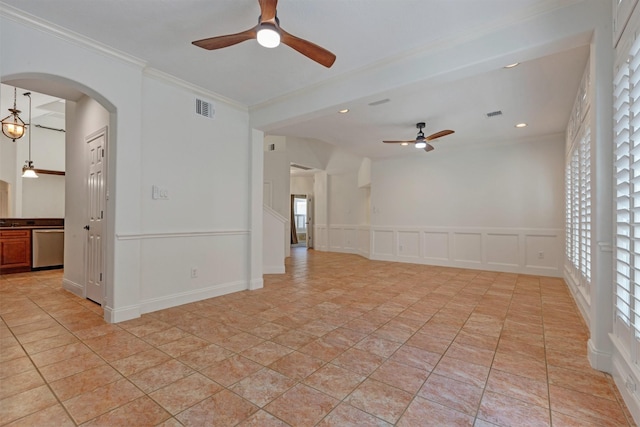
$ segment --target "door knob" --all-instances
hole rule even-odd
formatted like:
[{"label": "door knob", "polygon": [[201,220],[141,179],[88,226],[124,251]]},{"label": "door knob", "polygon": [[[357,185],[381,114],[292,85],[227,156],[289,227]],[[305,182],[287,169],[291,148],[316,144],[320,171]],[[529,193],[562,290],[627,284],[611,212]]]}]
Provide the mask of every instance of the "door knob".
[{"label": "door knob", "polygon": [[90,230],[90,226],[89,225],[85,225],[83,228],[86,230]]}]

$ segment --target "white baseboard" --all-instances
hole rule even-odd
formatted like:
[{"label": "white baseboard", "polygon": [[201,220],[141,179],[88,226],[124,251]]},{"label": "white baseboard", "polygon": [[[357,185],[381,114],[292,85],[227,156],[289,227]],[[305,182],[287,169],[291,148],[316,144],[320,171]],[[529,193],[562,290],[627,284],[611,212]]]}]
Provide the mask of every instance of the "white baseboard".
[{"label": "white baseboard", "polygon": [[134,319],[140,317],[141,313],[140,305],[134,305],[121,308],[117,309],[104,305],[105,320],[110,323],[116,323]]},{"label": "white baseboard", "polygon": [[565,265],[564,272],[564,279],[583,318],[586,324],[590,326],[590,302],[585,296],[581,290],[569,269]]},{"label": "white baseboard", "polygon": [[177,306],[194,302],[235,292],[249,289],[248,283],[245,281],[213,285],[207,288],[199,289],[146,300],[141,302],[140,307],[140,314],[147,313]]},{"label": "white baseboard", "polygon": [[588,343],[588,357],[590,364],[593,368],[604,372],[611,373],[613,369],[612,356],[611,354],[600,351],[595,348],[591,339],[589,339],[587,345]]},{"label": "white baseboard", "polygon": [[[256,278],[258,279],[253,279],[250,281],[249,290],[255,290],[260,289],[264,287],[264,280],[261,278]],[[284,267],[282,273],[284,273]]]},{"label": "white baseboard", "polygon": [[263,274],[284,274],[285,272],[285,267],[284,265],[280,266],[265,266],[267,265],[263,266]]},{"label": "white baseboard", "polygon": [[65,278],[64,280],[63,278],[63,288],[68,291],[82,298],[85,298],[84,292],[85,292],[84,286],[81,285],[70,280]]},{"label": "white baseboard", "polygon": [[638,394],[640,390],[635,390],[640,384],[637,370],[621,350],[621,346],[614,334],[609,334],[614,346],[614,353],[611,359],[611,364],[612,368],[611,373],[618,389],[635,422],[640,425],[640,398]]}]

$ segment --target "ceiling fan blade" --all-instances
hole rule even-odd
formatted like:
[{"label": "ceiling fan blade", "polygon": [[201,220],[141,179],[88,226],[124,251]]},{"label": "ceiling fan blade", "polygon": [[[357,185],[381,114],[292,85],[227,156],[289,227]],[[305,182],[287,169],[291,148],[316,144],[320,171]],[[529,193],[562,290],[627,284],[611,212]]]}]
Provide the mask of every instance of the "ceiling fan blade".
[{"label": "ceiling fan blade", "polygon": [[336,58],[334,54],[327,50],[313,43],[289,34],[280,27],[281,41],[283,43],[316,62],[328,68],[332,66]]},{"label": "ceiling fan blade", "polygon": [[429,152],[435,149],[434,148],[431,144],[426,143],[428,144],[424,147],[424,150],[427,152]]},{"label": "ceiling fan blade", "polygon": [[415,143],[415,140],[401,141],[392,141],[384,140],[383,143],[397,143],[406,144]]},{"label": "ceiling fan blade", "polygon": [[261,9],[261,22],[270,21],[275,19],[276,15],[277,0],[259,0],[259,4]]},{"label": "ceiling fan blade", "polygon": [[442,130],[426,137],[426,140],[430,141],[441,137],[449,135],[454,133],[454,131],[452,130]]},{"label": "ceiling fan blade", "polygon": [[255,39],[257,35],[256,27],[239,33],[214,37],[200,40],[192,42],[193,45],[209,50],[214,50],[234,45],[251,39]]}]

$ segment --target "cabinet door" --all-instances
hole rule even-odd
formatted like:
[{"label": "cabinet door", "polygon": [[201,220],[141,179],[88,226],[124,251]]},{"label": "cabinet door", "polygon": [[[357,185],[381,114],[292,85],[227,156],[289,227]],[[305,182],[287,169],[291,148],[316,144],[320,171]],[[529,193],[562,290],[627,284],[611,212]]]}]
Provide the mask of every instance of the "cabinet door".
[{"label": "cabinet door", "polygon": [[10,235],[6,231],[0,239],[0,267],[4,272],[9,269],[14,269],[19,268],[24,271],[28,271],[31,266],[31,245],[30,234],[27,230],[19,233],[15,232]]}]

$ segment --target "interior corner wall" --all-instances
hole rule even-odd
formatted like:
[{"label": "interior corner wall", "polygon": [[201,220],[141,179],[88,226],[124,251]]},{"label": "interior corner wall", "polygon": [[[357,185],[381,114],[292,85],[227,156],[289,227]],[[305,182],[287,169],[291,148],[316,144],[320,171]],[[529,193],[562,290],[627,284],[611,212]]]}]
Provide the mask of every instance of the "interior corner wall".
[{"label": "interior corner wall", "polygon": [[358,187],[358,172],[335,175],[329,175],[328,184],[328,192],[330,200],[329,207],[329,223],[331,226],[338,225],[361,225],[366,223],[366,191]]},{"label": "interior corner wall", "polygon": [[372,258],[459,267],[534,274],[561,277],[564,235],[564,205],[563,184],[564,134],[559,134],[530,140],[516,141],[478,149],[469,148],[459,149],[454,148],[437,150],[428,155],[373,161],[372,168],[371,201]]},{"label": "interior corner wall", "polygon": [[288,151],[266,151],[264,154],[264,180],[271,186],[271,208],[283,217],[290,218],[290,161]]},{"label": "interior corner wall", "polygon": [[84,253],[86,241],[86,233],[83,227],[87,224],[88,212],[88,189],[87,185],[88,163],[88,150],[85,138],[95,132],[109,125],[109,113],[98,102],[87,96],[84,96],[76,102],[66,102],[66,115],[65,177],[65,213],[64,276],[65,286],[81,294],[84,292],[85,276]]}]

